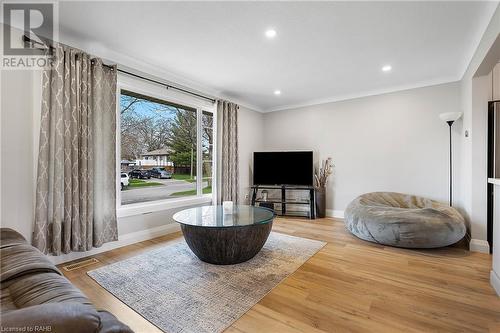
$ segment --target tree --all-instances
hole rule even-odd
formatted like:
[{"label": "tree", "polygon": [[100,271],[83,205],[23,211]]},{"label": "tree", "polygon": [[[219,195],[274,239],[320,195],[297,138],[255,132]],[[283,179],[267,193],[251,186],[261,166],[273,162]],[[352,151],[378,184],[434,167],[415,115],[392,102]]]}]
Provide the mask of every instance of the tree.
[{"label": "tree", "polygon": [[196,111],[185,110],[177,108],[176,112],[171,124],[170,133],[168,140],[168,144],[170,148],[177,152],[184,152],[189,151],[194,148],[196,149]]},{"label": "tree", "polygon": [[128,159],[132,160],[141,158],[141,155],[146,152],[158,149],[163,148],[167,145],[167,140],[170,133],[170,119],[174,108],[167,105],[129,95],[122,94],[120,99],[121,119],[121,155],[123,159]]},{"label": "tree", "polygon": [[176,167],[189,167],[192,176],[196,165],[196,111],[187,110],[176,108],[175,115],[172,120],[170,130],[170,134],[167,140],[168,147],[174,151],[171,157]]},{"label": "tree", "polygon": [[120,100],[120,104],[121,114],[122,114],[131,109],[133,110],[134,109],[134,105],[139,103],[143,100],[136,97],[128,95],[122,94]]},{"label": "tree", "polygon": [[191,151],[187,152],[188,151],[184,152],[180,152],[176,153],[171,156],[171,159],[175,166],[190,166],[191,162],[191,156],[192,158]]},{"label": "tree", "polygon": [[[188,169],[192,176],[196,169],[197,131],[197,115],[196,111],[184,109],[155,101],[122,94],[120,99],[121,115],[121,140],[122,158],[132,160],[140,158],[145,152],[163,148],[170,148],[174,152],[170,157],[175,166],[180,169]],[[204,112],[201,120],[202,124],[202,161],[212,160],[213,152],[213,118],[212,114]],[[203,163],[203,175],[211,175],[211,163]]]},{"label": "tree", "polygon": [[210,177],[207,181],[208,186],[212,187],[212,181],[211,174],[212,176],[213,154],[213,114],[204,112],[202,116],[202,158],[203,162],[202,169],[202,175]]}]

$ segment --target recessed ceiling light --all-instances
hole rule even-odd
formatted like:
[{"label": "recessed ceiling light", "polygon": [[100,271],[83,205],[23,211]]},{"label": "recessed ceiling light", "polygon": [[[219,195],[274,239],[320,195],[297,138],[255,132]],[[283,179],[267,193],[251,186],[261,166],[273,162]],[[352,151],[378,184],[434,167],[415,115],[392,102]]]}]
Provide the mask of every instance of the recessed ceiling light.
[{"label": "recessed ceiling light", "polygon": [[277,34],[276,30],[272,29],[269,29],[265,31],[265,36],[270,39],[275,38]]},{"label": "recessed ceiling light", "polygon": [[386,65],[382,67],[382,71],[387,72],[391,71],[392,70],[392,66],[390,65]]},{"label": "recessed ceiling light", "polygon": [[274,93],[276,95],[281,95],[281,91],[279,90],[275,90]]}]

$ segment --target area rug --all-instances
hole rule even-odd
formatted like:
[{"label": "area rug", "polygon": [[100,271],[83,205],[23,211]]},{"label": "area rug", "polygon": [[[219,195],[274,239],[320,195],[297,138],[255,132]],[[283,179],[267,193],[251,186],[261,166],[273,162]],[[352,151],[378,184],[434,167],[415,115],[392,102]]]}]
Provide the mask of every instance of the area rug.
[{"label": "area rug", "polygon": [[225,266],[214,265],[202,262],[193,254],[184,241],[154,250],[89,272],[87,274],[103,287],[164,332],[173,333],[180,332],[207,333],[221,332],[246,312],[285,278],[296,270],[327,243],[272,232],[263,248],[253,259],[241,264]]}]

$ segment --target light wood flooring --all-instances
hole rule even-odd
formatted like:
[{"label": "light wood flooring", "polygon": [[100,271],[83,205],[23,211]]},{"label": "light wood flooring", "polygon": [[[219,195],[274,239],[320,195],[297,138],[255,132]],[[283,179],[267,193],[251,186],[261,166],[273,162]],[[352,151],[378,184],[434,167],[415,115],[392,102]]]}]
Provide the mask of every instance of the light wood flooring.
[{"label": "light wood flooring", "polygon": [[[500,302],[489,283],[491,264],[491,255],[470,252],[456,247],[433,250],[412,250],[393,248],[362,241],[351,235],[345,229],[342,220],[330,219],[311,220],[291,218],[277,218],[272,230],[292,235],[326,241],[327,245],[273,290],[226,331],[235,333],[250,332],[471,332],[500,332]],[[64,274],[89,297],[96,307],[110,311],[137,332],[160,332],[158,329],[113,296],[86,275],[87,271],[163,246],[183,240],[180,232],[170,235],[131,245],[94,256],[100,263]]]}]

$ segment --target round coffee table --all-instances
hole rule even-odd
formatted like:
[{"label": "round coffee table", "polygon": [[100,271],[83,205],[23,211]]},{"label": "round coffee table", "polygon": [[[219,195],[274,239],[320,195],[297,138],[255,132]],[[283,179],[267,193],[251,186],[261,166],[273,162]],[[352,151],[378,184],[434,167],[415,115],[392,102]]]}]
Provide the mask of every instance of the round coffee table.
[{"label": "round coffee table", "polygon": [[241,205],[235,205],[232,214],[224,214],[222,206],[204,206],[187,209],[176,213],[173,217],[176,222],[180,223],[184,237],[189,247],[200,260],[213,264],[224,265],[241,263],[254,257],[261,249],[265,243],[270,233],[275,215],[272,210],[265,208]]}]

